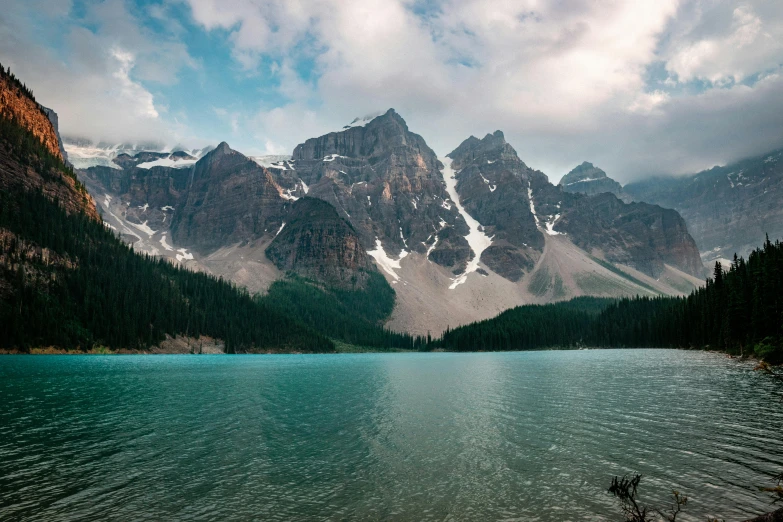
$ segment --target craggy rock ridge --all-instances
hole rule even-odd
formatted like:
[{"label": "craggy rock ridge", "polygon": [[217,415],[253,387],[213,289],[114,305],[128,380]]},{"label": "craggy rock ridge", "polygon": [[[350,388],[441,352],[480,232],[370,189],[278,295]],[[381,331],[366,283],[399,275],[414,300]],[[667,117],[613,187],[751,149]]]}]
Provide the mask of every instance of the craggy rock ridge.
[{"label": "craggy rock ridge", "polygon": [[282,224],[286,201],[281,195],[281,189],[275,182],[270,172],[245,156],[233,150],[224,142],[198,161],[190,172],[187,193],[180,210],[173,215],[171,226],[172,237],[176,242],[205,253],[226,245],[258,238],[269,232],[278,230]]},{"label": "craggy rock ridge", "polygon": [[483,225],[485,234],[492,237],[492,245],[482,252],[481,261],[498,274],[512,281],[517,281],[533,267],[544,247],[545,240],[531,207],[528,188],[532,182],[540,179],[546,182],[546,175],[527,167],[519,158],[516,152],[505,140],[501,130],[480,139],[471,136],[447,156],[453,160],[451,165],[456,173],[457,188],[463,207]]},{"label": "craggy rock ridge", "polygon": [[[470,248],[464,237],[468,232],[467,225],[447,193],[441,170],[443,166],[421,136],[409,131],[406,122],[391,108],[385,114],[370,120],[365,120],[344,130],[308,140],[295,148],[292,159],[280,168],[272,168],[278,177],[279,184],[295,197],[305,194],[330,202],[337,210],[339,215],[350,222],[357,232],[366,250],[377,249],[378,245],[391,257],[398,257],[399,252],[429,253],[429,259],[456,272],[462,271],[470,256]],[[435,234],[440,237],[436,245]]]},{"label": "craggy rock ridge", "polygon": [[562,187],[552,185],[544,174],[530,168],[521,161],[514,150],[505,140],[502,132],[498,131],[480,140],[471,136],[449,155],[457,175],[457,188],[463,205],[484,227],[488,235],[493,237],[493,245],[485,250],[481,259],[492,270],[512,281],[520,279],[536,261],[544,249],[546,236],[564,235],[574,244],[593,256],[614,263],[624,264],[653,277],[659,277],[667,264],[700,278],[704,272],[695,243],[689,234],[682,218],[674,211],[647,204],[625,204],[614,195],[605,193],[594,197],[566,192]]},{"label": "craggy rock ridge", "polygon": [[758,245],[764,242],[766,233],[773,240],[783,237],[783,206],[780,202],[783,198],[783,148],[776,151],[691,175],[672,178],[654,178],[626,185],[623,190],[635,200],[656,204],[677,210],[683,217],[701,252],[702,260],[709,266],[720,260],[726,268],[735,253],[745,257]]},{"label": "craggy rock ridge", "polygon": [[274,239],[266,250],[266,255],[281,271],[293,271],[300,275],[334,286],[345,288],[365,287],[367,272],[375,269],[369,256],[361,244],[360,239],[351,225],[339,216],[335,208],[325,201],[310,197],[304,197],[293,203],[284,223]]},{"label": "craggy rock ridge", "polygon": [[64,144],[59,132],[59,119],[57,113],[53,110],[46,107],[41,106],[42,111],[43,110],[53,127],[57,141],[59,151],[63,160],[66,165],[72,167],[72,166],[68,160],[67,154],[64,148]]},{"label": "craggy rock ridge", "polygon": [[66,160],[61,152],[61,146],[57,133],[44,108],[37,103],[32,97],[27,94],[9,74],[4,71],[0,74],[0,114],[8,118],[13,118],[40,140],[52,155],[61,160]]},{"label": "craggy rock ridge", "polygon": [[332,286],[346,287],[364,284],[367,270],[375,269],[357,234],[327,202],[311,198],[302,198],[301,203],[275,181],[274,173],[222,143],[197,161],[185,152],[163,153],[141,151],[134,155],[120,153],[113,158],[114,167],[93,166],[80,173],[100,204],[108,225],[139,251],[162,256],[195,269],[225,276],[256,291],[262,291],[274,280],[290,271]]},{"label": "craggy rock ridge", "polygon": [[587,195],[594,195],[604,193],[610,193],[625,201],[626,197],[622,190],[622,186],[618,182],[607,176],[605,172],[601,169],[588,162],[584,162],[573,169],[561,179],[559,185],[565,192],[580,193]]}]

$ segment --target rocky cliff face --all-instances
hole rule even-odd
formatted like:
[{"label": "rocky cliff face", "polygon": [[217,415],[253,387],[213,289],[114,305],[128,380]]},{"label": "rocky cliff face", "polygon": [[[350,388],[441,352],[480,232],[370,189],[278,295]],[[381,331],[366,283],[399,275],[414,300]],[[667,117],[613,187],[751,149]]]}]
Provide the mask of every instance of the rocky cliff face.
[{"label": "rocky cliff face", "polygon": [[492,246],[485,250],[481,259],[492,270],[511,280],[518,280],[533,266],[544,250],[546,237],[564,235],[573,243],[588,253],[615,263],[623,263],[655,278],[663,272],[666,264],[700,277],[703,271],[695,244],[677,212],[650,205],[627,205],[611,194],[606,193],[591,197],[565,191],[562,186],[553,186],[543,173],[531,169],[520,160],[499,130],[481,140],[471,136],[449,155],[453,160],[452,166],[457,172],[457,188],[463,205],[484,227],[487,234],[493,237]]},{"label": "rocky cliff face", "polygon": [[567,234],[576,245],[588,252],[597,252],[608,260],[630,266],[653,277],[658,277],[664,270],[664,263],[673,266],[689,274],[700,277],[706,274],[695,242],[689,233],[684,220],[676,211],[644,203],[625,204],[610,193],[604,193],[594,196],[564,201],[562,216],[558,222],[558,230]]},{"label": "rocky cliff face", "polygon": [[471,136],[447,156],[453,160],[451,167],[456,171],[457,188],[463,207],[483,225],[485,234],[492,237],[492,245],[483,252],[481,259],[490,269],[512,281],[517,281],[532,268],[544,247],[544,237],[531,210],[529,188],[532,180],[546,176],[527,167],[519,158],[516,152],[505,140],[502,131],[497,131],[480,140]]},{"label": "rocky cliff face", "polygon": [[38,138],[51,154],[61,160],[65,159],[60,150],[60,143],[57,133],[44,109],[26,93],[6,74],[0,74],[0,113],[7,118],[12,118]]},{"label": "rocky cliff face", "polygon": [[179,211],[174,214],[171,229],[172,236],[177,243],[186,245],[198,251],[207,252],[228,244],[259,238],[270,231],[277,230],[282,223],[285,203],[280,190],[269,171],[243,155],[233,150],[224,142],[201,159],[191,170],[187,195]]},{"label": "rocky cliff face", "polygon": [[783,237],[783,207],[780,203],[783,198],[783,149],[744,160],[722,167],[717,167],[696,174],[674,178],[654,178],[626,185],[623,190],[637,201],[643,201],[675,209],[682,215],[701,252],[703,261],[710,266],[717,260],[728,264],[735,253],[744,257],[764,242],[766,233],[774,240]]},{"label": "rocky cliff face", "polygon": [[584,162],[572,170],[561,179],[559,185],[565,192],[578,193],[589,195],[594,195],[604,193],[610,193],[616,196],[620,199],[625,199],[625,195],[620,184],[611,178],[609,178],[603,170],[588,162]]},{"label": "rocky cliff face", "polygon": [[334,286],[345,288],[364,288],[368,272],[374,270],[370,257],[366,252],[357,234],[351,225],[339,216],[335,208],[325,201],[309,197],[304,197],[293,203],[284,223],[274,239],[266,250],[266,255],[281,271],[293,271],[300,275]]},{"label": "rocky cliff face", "polygon": [[41,108],[44,112],[48,118],[53,127],[58,144],[59,151],[61,155],[63,160],[68,166],[72,166],[68,160],[67,154],[64,148],[64,144],[59,132],[59,119],[57,114],[54,110],[41,106]]},{"label": "rocky cliff face", "polygon": [[309,140],[295,148],[292,159],[280,168],[272,168],[280,184],[294,197],[306,194],[330,202],[342,217],[352,224],[367,250],[376,248],[376,240],[380,241],[383,250],[393,256],[402,251],[429,254],[430,259],[456,272],[463,270],[471,251],[464,237],[468,231],[467,225],[447,193],[441,170],[443,166],[421,136],[409,131],[405,121],[391,108],[384,114],[365,123]]},{"label": "rocky cliff face", "polygon": [[[52,200],[56,200],[67,213],[84,213],[94,219],[100,219],[94,204],[87,193],[64,163],[57,165],[53,164],[63,160],[58,133],[52,122],[58,121],[55,113],[40,106],[22,86],[0,66],[0,118],[6,123],[9,136],[0,135],[0,189],[10,192],[39,190]],[[43,153],[38,150],[20,150],[13,135],[17,133],[17,128],[29,133],[40,141]],[[55,158],[55,162],[43,157],[48,154]]]}]

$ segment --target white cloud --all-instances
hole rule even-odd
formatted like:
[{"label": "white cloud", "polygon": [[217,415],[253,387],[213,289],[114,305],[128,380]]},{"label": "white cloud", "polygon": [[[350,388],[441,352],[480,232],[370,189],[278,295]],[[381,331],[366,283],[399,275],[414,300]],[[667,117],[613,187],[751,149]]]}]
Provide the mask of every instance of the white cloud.
[{"label": "white cloud", "polygon": [[722,1],[713,3],[707,11],[700,5],[701,9],[694,16],[692,24],[683,24],[677,27],[666,50],[667,68],[679,81],[706,80],[719,85],[729,82],[739,82],[751,75],[780,66],[783,55],[783,22],[780,15],[781,6],[763,19],[756,9],[769,9],[769,2],[744,2],[739,5],[735,2]]},{"label": "white cloud", "polygon": [[71,2],[36,0],[32,3],[12,3],[0,18],[0,60],[33,87],[39,102],[54,109],[59,114],[61,134],[98,141],[121,141],[175,143],[188,138],[193,134],[176,119],[166,120],[167,106],[155,97],[145,82],[168,84],[177,81],[177,74],[182,68],[197,66],[182,43],[153,35],[142,29],[120,0],[108,0],[89,6],[85,19],[87,27],[80,24],[64,24],[68,29],[61,35],[62,43],[58,48],[48,48],[41,45],[34,27],[28,25],[32,12],[44,18],[46,25],[58,27],[71,17]]},{"label": "white cloud", "polygon": [[122,100],[120,103],[133,108],[133,115],[142,119],[148,118],[153,119],[157,119],[159,114],[155,107],[152,94],[145,89],[139,84],[132,81],[130,77],[130,73],[134,66],[135,60],[134,56],[130,53],[117,48],[110,50],[110,55],[117,61],[117,67],[113,75],[116,80],[116,95]]}]

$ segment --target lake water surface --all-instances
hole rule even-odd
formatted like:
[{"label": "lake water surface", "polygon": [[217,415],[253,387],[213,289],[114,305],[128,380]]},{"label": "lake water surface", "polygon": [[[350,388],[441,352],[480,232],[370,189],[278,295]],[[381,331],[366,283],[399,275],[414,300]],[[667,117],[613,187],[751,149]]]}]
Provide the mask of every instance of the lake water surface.
[{"label": "lake water surface", "polygon": [[613,475],[640,471],[642,499],[658,504],[673,487],[692,497],[683,520],[705,520],[707,514],[735,521],[772,509],[769,496],[757,490],[783,469],[783,387],[746,364],[708,353],[658,350],[597,350],[482,354],[386,354],[236,356],[0,356],[0,520],[529,520],[546,521],[621,520],[616,504],[606,491]]}]

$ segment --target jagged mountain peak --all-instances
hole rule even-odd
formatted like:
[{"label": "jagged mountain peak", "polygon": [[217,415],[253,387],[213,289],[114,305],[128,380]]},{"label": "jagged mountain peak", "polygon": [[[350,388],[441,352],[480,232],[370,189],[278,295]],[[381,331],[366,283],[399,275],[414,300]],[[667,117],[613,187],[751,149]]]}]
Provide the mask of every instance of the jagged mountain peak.
[{"label": "jagged mountain peak", "polygon": [[587,161],[585,161],[573,169],[562,178],[559,184],[566,192],[580,193],[592,195],[609,192],[621,199],[625,199],[622,190],[622,186],[617,182],[606,174],[606,172]]},{"label": "jagged mountain peak", "polygon": [[488,133],[485,137],[481,139],[471,136],[462,142],[457,148],[446,156],[455,160],[454,168],[458,170],[461,169],[463,164],[479,159],[485,160],[493,163],[499,160],[510,161],[518,164],[523,168],[528,168],[518,156],[516,151],[505,139],[504,133],[500,130],[497,130],[492,133]]},{"label": "jagged mountain peak", "polygon": [[211,151],[210,155],[222,155],[229,154],[234,152],[227,143],[228,142],[223,141],[212,151]]},{"label": "jagged mountain peak", "polygon": [[591,162],[585,161],[574,168],[562,178],[561,184],[565,184],[571,182],[575,182],[587,179],[602,179],[608,177],[604,170],[594,166]]},{"label": "jagged mountain peak", "polygon": [[410,131],[404,119],[393,109],[389,109],[383,115],[358,119],[341,130],[309,139],[295,148],[292,156],[295,161],[321,160],[328,157],[375,157],[384,155],[393,149],[408,148],[420,149],[434,157],[434,153],[427,145],[422,137]]}]

